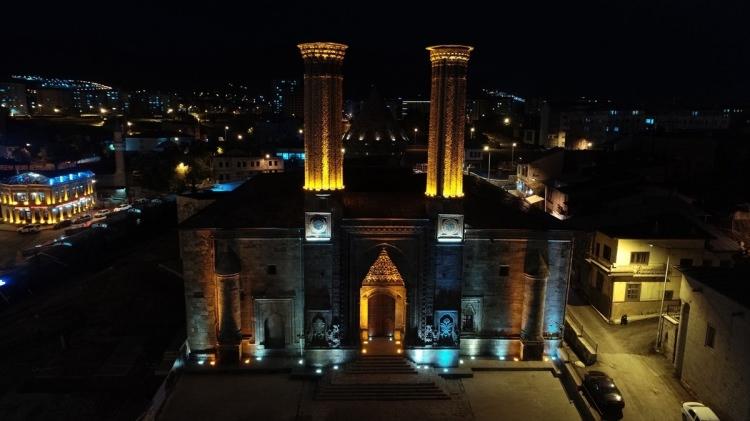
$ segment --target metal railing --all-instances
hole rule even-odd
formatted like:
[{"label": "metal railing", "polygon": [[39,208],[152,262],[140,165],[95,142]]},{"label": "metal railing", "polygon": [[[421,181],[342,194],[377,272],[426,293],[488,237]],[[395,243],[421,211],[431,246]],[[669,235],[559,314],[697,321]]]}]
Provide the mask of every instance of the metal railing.
[{"label": "metal railing", "polygon": [[585,329],[582,323],[577,320],[569,311],[567,314],[568,321],[573,328],[578,332],[578,335],[582,337],[593,349],[594,353],[598,353],[598,344]]}]

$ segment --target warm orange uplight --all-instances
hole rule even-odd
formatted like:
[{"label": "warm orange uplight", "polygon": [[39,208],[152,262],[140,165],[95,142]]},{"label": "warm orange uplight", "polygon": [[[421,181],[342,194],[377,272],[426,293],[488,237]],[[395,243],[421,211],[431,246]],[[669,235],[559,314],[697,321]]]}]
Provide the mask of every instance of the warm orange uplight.
[{"label": "warm orange uplight", "polygon": [[518,357],[515,357],[514,356],[513,361],[518,362],[519,360],[519,358]]},{"label": "warm orange uplight", "polygon": [[250,364],[250,359],[245,359],[244,362],[244,364]]},{"label": "warm orange uplight", "polygon": [[362,354],[366,354],[367,353],[367,349],[364,349],[364,347],[361,351]]},{"label": "warm orange uplight", "polygon": [[215,366],[216,362],[213,360],[212,360],[209,362],[210,366]]}]

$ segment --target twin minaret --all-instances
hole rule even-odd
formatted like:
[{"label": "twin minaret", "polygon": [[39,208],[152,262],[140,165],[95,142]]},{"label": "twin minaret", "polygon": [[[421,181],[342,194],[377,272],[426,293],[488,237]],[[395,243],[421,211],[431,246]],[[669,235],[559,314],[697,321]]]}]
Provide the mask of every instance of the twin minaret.
[{"label": "twin minaret", "polygon": [[[343,83],[342,66],[347,45],[325,42],[298,44],[305,64],[304,94],[305,191],[333,191],[343,189],[343,154],[341,113],[343,108],[342,91]],[[466,75],[469,57],[473,47],[454,45],[441,45],[428,48],[432,69],[426,196],[458,199],[463,196],[463,183],[464,140],[466,92]]]}]

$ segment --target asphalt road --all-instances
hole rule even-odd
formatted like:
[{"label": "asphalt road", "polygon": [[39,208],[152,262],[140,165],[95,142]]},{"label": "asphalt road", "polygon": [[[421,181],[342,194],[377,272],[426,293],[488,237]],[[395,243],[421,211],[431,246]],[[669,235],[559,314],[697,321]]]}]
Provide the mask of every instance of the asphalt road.
[{"label": "asphalt road", "polygon": [[20,251],[33,247],[38,244],[41,244],[54,238],[64,235],[64,229],[55,230],[51,229],[46,229],[36,233],[21,234],[15,231],[16,227],[3,224],[6,229],[0,230],[0,265],[0,269],[10,268],[15,264]]},{"label": "asphalt road", "polygon": [[569,304],[568,312],[575,317],[598,343],[598,362],[587,369],[604,371],[613,378],[621,392],[625,401],[625,408],[623,412],[623,420],[628,421],[646,420],[651,421],[681,421],[680,413],[681,403],[693,399],[675,376],[670,362],[660,354],[653,352],[653,347],[656,337],[657,319],[653,319],[631,322],[626,325],[609,325],[590,305],[582,304]]}]

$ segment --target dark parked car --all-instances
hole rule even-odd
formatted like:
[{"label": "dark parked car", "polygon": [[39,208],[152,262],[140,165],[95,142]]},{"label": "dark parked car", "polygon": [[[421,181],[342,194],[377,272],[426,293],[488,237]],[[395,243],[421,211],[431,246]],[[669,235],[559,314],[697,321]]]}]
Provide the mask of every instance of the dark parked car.
[{"label": "dark parked car", "polygon": [[70,227],[72,224],[72,220],[68,219],[67,220],[63,220],[59,222],[54,225],[54,229],[60,229]]},{"label": "dark parked car", "polygon": [[622,418],[622,411],[625,405],[622,395],[612,379],[604,373],[599,371],[592,371],[585,375],[582,386],[583,390],[587,397],[601,414],[604,419],[618,419]]}]

